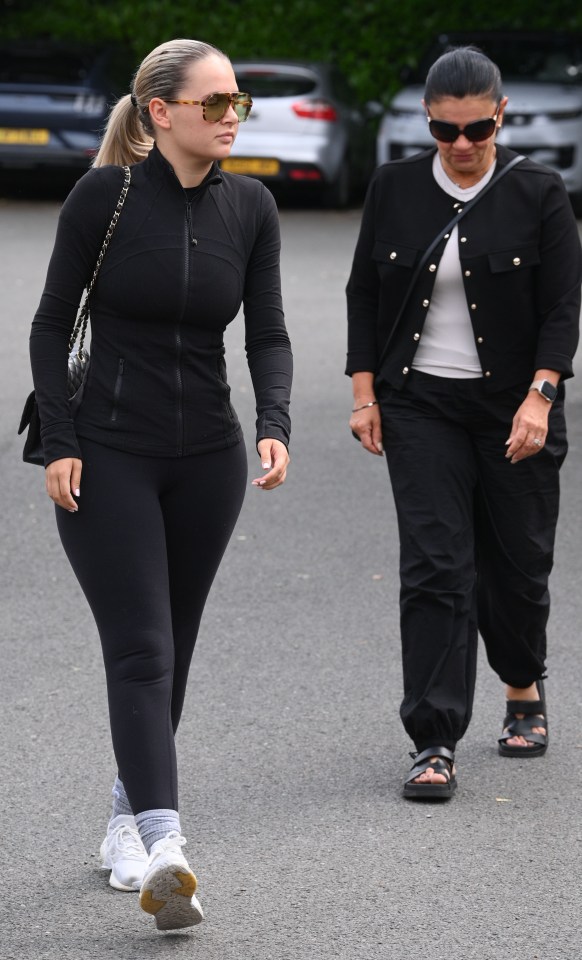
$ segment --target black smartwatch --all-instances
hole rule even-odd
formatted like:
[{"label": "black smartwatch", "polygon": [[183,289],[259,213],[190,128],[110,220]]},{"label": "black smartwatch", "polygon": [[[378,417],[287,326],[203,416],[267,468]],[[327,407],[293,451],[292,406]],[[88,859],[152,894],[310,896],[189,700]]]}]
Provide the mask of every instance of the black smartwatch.
[{"label": "black smartwatch", "polygon": [[541,394],[549,403],[553,403],[557,397],[558,391],[557,387],[555,386],[549,381],[545,379],[540,379],[531,383],[529,390],[535,390]]}]

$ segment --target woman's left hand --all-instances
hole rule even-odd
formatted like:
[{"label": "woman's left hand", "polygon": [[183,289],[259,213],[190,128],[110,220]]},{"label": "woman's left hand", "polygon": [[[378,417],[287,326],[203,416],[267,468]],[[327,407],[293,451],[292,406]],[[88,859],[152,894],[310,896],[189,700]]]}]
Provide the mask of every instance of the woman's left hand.
[{"label": "woman's left hand", "polygon": [[258,442],[257,447],[262,466],[265,472],[263,476],[252,481],[252,485],[268,490],[273,489],[285,482],[287,469],[290,459],[287,448],[283,442],[275,439],[264,439]]},{"label": "woman's left hand", "polygon": [[506,442],[507,450],[505,455],[513,464],[522,460],[537,454],[543,449],[546,440],[548,429],[548,418],[551,404],[536,391],[530,391],[514,416],[510,437]]}]

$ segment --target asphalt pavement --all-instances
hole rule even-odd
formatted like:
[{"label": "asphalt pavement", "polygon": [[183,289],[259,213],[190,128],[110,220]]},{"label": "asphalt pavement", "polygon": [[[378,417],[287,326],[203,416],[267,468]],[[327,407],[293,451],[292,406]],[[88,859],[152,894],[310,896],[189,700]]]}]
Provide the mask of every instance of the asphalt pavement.
[{"label": "asphalt pavement", "polygon": [[[59,199],[13,196],[0,202],[0,448],[4,505],[1,522],[0,688],[2,719],[2,906],[0,960],[158,960],[193,957],[209,960],[403,960],[421,955],[440,960],[574,960],[580,956],[582,737],[580,679],[582,468],[582,385],[575,379],[568,387],[570,452],[563,469],[563,499],[552,594],[547,689],[552,744],[545,758],[533,762],[498,758],[496,744],[503,715],[503,692],[481,649],[475,712],[468,734],[458,748],[459,788],[451,803],[426,805],[400,799],[411,746],[398,721],[401,681],[398,629],[397,530],[384,460],[366,455],[347,430],[351,388],[343,373],[345,350],[344,289],[359,224],[360,210],[281,209],[284,298],[296,364],[291,465],[286,486],[270,494],[252,487],[208,603],[196,650],[179,742],[182,823],[207,920],[191,932],[159,934],[132,894],[114,892],[99,868],[98,852],[109,813],[109,792],[114,773],[100,650],[94,624],[61,549],[40,468],[22,464],[16,426],[31,383],[27,359],[29,325],[40,296],[59,209]],[[227,334],[227,361],[235,406],[246,430],[252,478],[260,472],[254,448],[254,406],[239,317]]]}]

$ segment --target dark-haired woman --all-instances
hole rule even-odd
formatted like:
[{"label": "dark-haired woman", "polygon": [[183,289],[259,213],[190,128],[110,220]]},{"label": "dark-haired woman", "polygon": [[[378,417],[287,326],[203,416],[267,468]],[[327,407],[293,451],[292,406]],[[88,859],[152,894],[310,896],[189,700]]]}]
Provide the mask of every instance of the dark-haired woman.
[{"label": "dark-haired woman", "polygon": [[[497,66],[476,48],[457,48],[441,56],[428,73],[423,104],[436,148],[379,168],[370,186],[348,286],[348,374],[352,377],[354,401],[350,426],[370,454],[386,454],[400,532],[400,598],[404,685],[401,718],[416,748],[414,765],[404,784],[404,795],[413,798],[450,797],[457,786],[454,752],[470,721],[474,693],[478,630],[482,635],[490,664],[506,686],[507,705],[498,751],[505,757],[541,757],[548,745],[548,724],[543,685],[549,605],[548,579],[552,564],[559,495],[559,469],[567,450],[564,414],[564,381],[573,375],[572,362],[578,339],[582,261],[577,226],[560,176],[549,169],[524,159],[491,189],[442,240],[422,270],[396,329],[392,329],[414,268],[440,230],[517,155],[495,143],[507,104]],[[389,336],[391,341],[380,366],[379,360]]]},{"label": "dark-haired woman", "polygon": [[[292,358],[281,305],[278,218],[272,195],[257,181],[220,172],[219,161],[229,155],[240,121],[246,120],[253,102],[238,90],[230,60],[214,47],[192,40],[173,40],[154,49],[138,68],[130,93],[115,106],[94,169],[80,180],[63,206],[43,297],[30,333],[32,365],[41,418],[47,489],[55,503],[60,538],[97,621],[105,660],[111,728],[118,771],[113,790],[113,810],[100,854],[115,890],[140,890],[140,904],[161,930],[188,927],[203,919],[194,875],[186,859],[179,813],[175,736],[182,711],[190,662],[205,601],[239,513],[247,480],[247,460],[240,426],[230,402],[224,359],[223,332],[244,304],[247,356],[257,401],[257,448],[264,473],[252,482],[265,491],[278,487],[287,475]],[[92,341],[90,370],[82,404],[73,422],[68,406],[66,388],[67,346],[81,292],[91,276],[123,182],[125,164],[133,164],[128,194],[91,298]]]}]

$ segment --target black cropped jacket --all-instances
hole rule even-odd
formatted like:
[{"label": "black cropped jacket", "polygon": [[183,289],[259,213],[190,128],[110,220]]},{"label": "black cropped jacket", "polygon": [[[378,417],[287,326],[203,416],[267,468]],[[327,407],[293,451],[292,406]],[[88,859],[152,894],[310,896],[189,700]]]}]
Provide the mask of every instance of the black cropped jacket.
[{"label": "black cropped jacket", "polygon": [[224,358],[223,332],[244,305],[246,350],[257,403],[257,440],[268,437],[288,443],[292,355],[282,312],[279,265],[280,239],[276,206],[270,193],[258,181],[221,172],[216,164],[199,188],[185,192],[164,156],[154,147],[147,159],[132,167],[131,186],[91,298],[91,362],[83,400],[73,423],[66,398],[67,345],[83,289],[90,278],[123,183],[123,170],[113,165],[95,169],[81,178],[63,205],[43,296],[31,329],[30,346],[34,384],[40,412],[45,464],[62,457],[81,457],[77,436],[136,453],[169,457],[208,452],[235,444],[241,439],[241,428],[231,403]]},{"label": "black cropped jacket", "polygon": [[[488,390],[494,392],[527,381],[536,369],[555,369],[565,378],[573,376],[572,361],[578,343],[582,270],[582,255],[576,222],[560,175],[526,159],[507,174],[459,224],[459,254],[464,285],[476,346]],[[407,159],[390,163],[378,168],[369,189],[347,291],[348,305],[348,350],[346,374],[367,370],[397,389],[404,388],[422,332],[445,240],[423,270],[379,372],[378,360],[399,310],[415,265],[436,235],[453,217],[459,202],[440,188],[432,173],[434,148]],[[498,145],[496,158],[500,169],[517,154]]]}]

